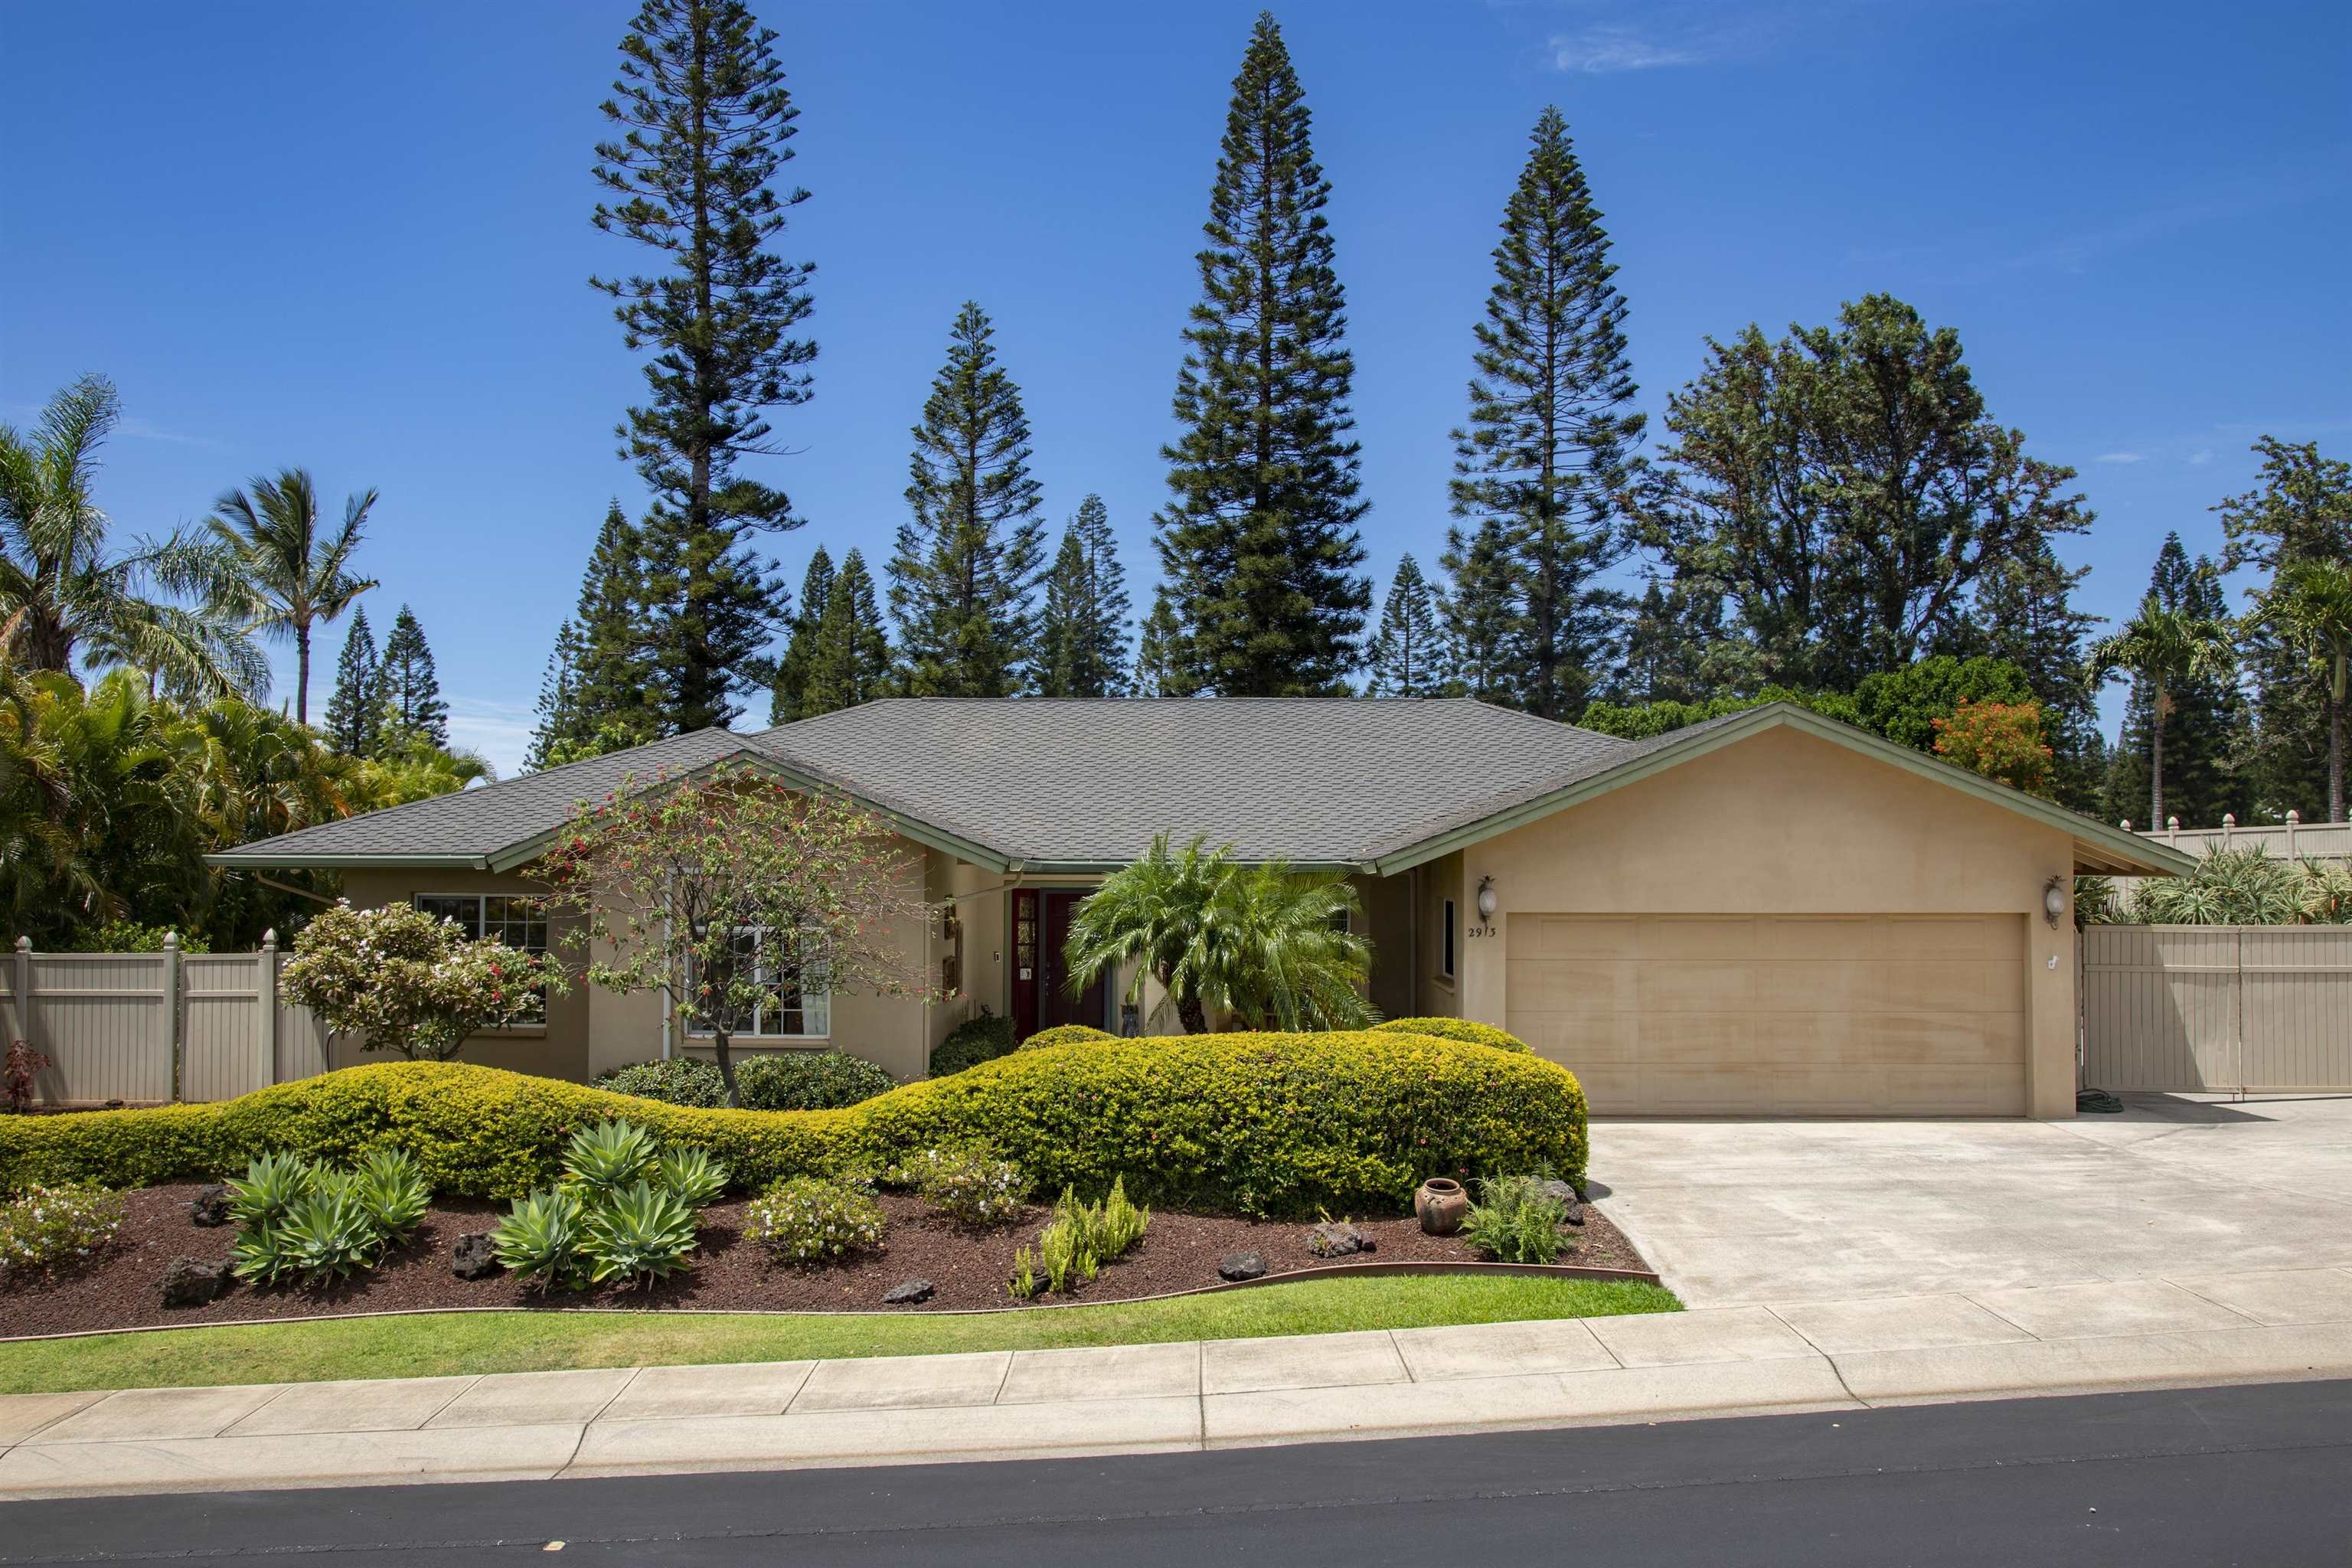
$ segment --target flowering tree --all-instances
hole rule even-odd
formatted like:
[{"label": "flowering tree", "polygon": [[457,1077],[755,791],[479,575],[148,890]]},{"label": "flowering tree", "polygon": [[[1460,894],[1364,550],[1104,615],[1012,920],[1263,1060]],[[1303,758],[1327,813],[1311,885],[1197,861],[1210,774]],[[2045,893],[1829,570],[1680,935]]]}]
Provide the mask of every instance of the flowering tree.
[{"label": "flowering tree", "polygon": [[1936,753],[1951,763],[2032,795],[2049,796],[2053,750],[2045,743],[2042,710],[2038,703],[1975,702],[1963,698],[1949,717],[1934,719]]},{"label": "flowering tree", "polygon": [[642,790],[632,780],[599,804],[583,804],[541,864],[553,890],[545,906],[580,918],[565,939],[592,956],[584,970],[590,982],[617,991],[657,990],[690,1030],[709,1034],[731,1104],[740,1105],[730,1042],[814,995],[851,990],[911,997],[924,994],[918,952],[932,909],[921,900],[919,864],[876,816],[837,795],[794,788],[758,770],[723,765],[702,778],[658,776]]},{"label": "flowering tree", "polygon": [[343,901],[315,918],[301,931],[282,978],[288,998],[310,1010],[332,1031],[360,1033],[366,1051],[395,1050],[409,1059],[446,1060],[456,1056],[469,1035],[531,1010],[544,993],[564,989],[564,978],[553,959],[510,947],[495,939],[467,939],[453,921],[438,920],[405,902],[361,910]]}]

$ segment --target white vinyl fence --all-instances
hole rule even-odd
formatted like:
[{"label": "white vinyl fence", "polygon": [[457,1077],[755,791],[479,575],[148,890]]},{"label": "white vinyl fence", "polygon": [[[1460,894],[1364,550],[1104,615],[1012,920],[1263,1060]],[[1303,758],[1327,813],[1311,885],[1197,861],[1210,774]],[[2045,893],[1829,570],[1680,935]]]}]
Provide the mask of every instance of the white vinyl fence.
[{"label": "white vinyl fence", "polygon": [[155,953],[41,953],[19,938],[11,963],[0,964],[0,1026],[50,1060],[35,1079],[36,1101],[48,1105],[132,1104],[225,1100],[275,1083],[317,1075],[329,1066],[328,1037],[305,1010],[281,1002],[278,979],[282,957],[271,932],[257,953],[184,954],[173,937]]},{"label": "white vinyl fence", "polygon": [[2105,1089],[2242,1091],[2352,1090],[2352,926],[2228,927],[2094,925],[2083,931],[2084,1082]]}]

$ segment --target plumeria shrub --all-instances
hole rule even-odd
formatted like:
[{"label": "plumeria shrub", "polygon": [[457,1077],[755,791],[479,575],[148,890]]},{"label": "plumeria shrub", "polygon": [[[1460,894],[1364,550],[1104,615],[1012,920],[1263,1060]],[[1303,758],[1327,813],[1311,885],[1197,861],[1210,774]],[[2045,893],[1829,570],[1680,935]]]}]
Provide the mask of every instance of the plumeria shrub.
[{"label": "plumeria shrub", "polygon": [[564,941],[583,957],[590,983],[619,992],[656,991],[693,1034],[709,1036],[732,1106],[744,1104],[730,1047],[738,1036],[789,1027],[781,1021],[819,995],[852,991],[922,997],[924,978],[908,954],[929,917],[919,859],[882,820],[845,796],[792,785],[755,768],[721,766],[708,774],[631,779],[599,803],[583,803],[541,862],[553,889],[548,909],[578,917]]},{"label": "plumeria shrub", "polygon": [[302,930],[282,979],[288,999],[311,1011],[330,1030],[360,1034],[368,1051],[390,1050],[414,1060],[446,1060],[457,1055],[470,1034],[532,1010],[543,994],[564,988],[560,966],[548,956],[526,952],[492,939],[468,939],[457,925],[404,903],[361,910],[344,901],[320,915]]},{"label": "plumeria shrub", "polygon": [[34,1185],[0,1207],[0,1279],[71,1268],[112,1247],[125,1217],[124,1202],[120,1195],[89,1184],[75,1183],[50,1186]]}]

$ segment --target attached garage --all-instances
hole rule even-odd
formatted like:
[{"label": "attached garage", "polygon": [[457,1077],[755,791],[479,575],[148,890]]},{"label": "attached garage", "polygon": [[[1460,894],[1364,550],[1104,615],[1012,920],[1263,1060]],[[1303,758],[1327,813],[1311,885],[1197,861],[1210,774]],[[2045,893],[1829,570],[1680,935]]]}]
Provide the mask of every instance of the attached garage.
[{"label": "attached garage", "polygon": [[1914,916],[1592,915],[1517,913],[1507,918],[1507,1027],[1546,1056],[1574,1067],[1596,1114],[2021,1116],[2028,1107],[2025,929],[2020,915]]}]

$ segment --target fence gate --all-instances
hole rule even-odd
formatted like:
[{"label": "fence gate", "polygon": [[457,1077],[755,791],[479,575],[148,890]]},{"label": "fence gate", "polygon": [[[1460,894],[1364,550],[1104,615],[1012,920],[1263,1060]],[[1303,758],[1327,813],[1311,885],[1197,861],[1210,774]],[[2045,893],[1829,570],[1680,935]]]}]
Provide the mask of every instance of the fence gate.
[{"label": "fence gate", "polygon": [[2100,925],[2082,931],[2085,1084],[2112,1090],[2352,1091],[2352,927],[2216,927]]}]

